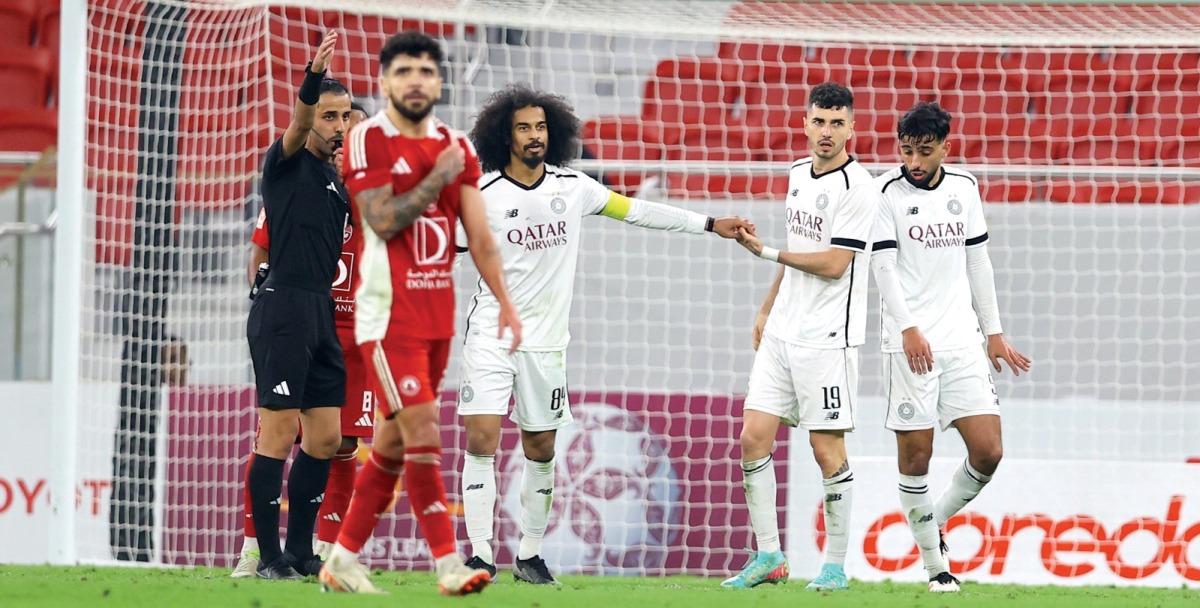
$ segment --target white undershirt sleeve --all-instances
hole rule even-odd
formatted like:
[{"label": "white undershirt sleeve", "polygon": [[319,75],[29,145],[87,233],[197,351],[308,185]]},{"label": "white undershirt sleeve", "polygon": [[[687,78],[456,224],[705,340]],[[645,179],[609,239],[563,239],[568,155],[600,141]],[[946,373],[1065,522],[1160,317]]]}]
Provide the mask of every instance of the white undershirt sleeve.
[{"label": "white undershirt sleeve", "polygon": [[998,304],[994,281],[994,271],[986,245],[966,248],[967,270],[968,278],[978,311],[982,328],[986,336],[1003,333],[998,308]]},{"label": "white undershirt sleeve", "polygon": [[708,216],[669,205],[634,198],[630,200],[630,208],[623,221],[633,225],[660,230],[684,232],[699,234],[704,234]]},{"label": "white undershirt sleeve", "polygon": [[876,283],[889,315],[895,322],[899,330],[903,331],[916,325],[912,314],[907,304],[902,286],[897,275],[897,250],[892,248],[872,252],[871,263]]}]

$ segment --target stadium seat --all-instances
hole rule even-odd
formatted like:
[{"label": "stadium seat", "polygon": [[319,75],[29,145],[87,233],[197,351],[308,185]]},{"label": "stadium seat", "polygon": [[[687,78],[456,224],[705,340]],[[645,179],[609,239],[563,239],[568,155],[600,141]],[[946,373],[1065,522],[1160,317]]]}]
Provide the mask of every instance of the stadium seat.
[{"label": "stadium seat", "polygon": [[1149,115],[1137,115],[1136,120],[1136,133],[1141,145],[1140,153],[1145,158],[1157,158],[1162,166],[1169,167],[1192,166],[1200,166],[1200,119],[1185,119],[1175,116]]},{"label": "stadium seat", "polygon": [[[766,159],[766,149],[754,149],[758,144],[751,144],[751,134],[762,132],[758,129],[734,123],[718,128],[688,131],[681,141],[681,145],[667,149],[667,159],[706,163],[734,162]],[[669,174],[667,183],[670,197],[718,197],[741,198],[770,194],[774,185],[771,175],[755,175],[725,171],[709,172],[698,171],[684,174]]]},{"label": "stadium seat", "polygon": [[867,89],[855,92],[854,133],[854,141],[850,144],[854,154],[863,162],[885,162],[898,161],[897,127],[900,117],[922,99],[929,100],[929,94],[915,89]]},{"label": "stadium seat", "polygon": [[0,108],[0,149],[11,151],[41,152],[57,144],[57,113],[54,109],[42,107],[40,108]]},{"label": "stadium seat", "polygon": [[250,191],[252,179],[257,172],[261,151],[255,150],[247,136],[208,137],[204,134],[181,134],[178,144],[178,163],[176,169],[175,199],[182,204],[208,209],[242,208]]},{"label": "stadium seat", "polygon": [[1055,159],[1078,165],[1089,165],[1093,164],[1101,166],[1117,165],[1128,166],[1134,165],[1149,166],[1158,166],[1160,162],[1156,155],[1147,157],[1143,156],[1142,142],[1136,137],[1137,127],[1136,122],[1127,118],[1098,117],[1091,121],[1078,124],[1069,133],[1063,132],[1063,126],[1055,125],[1055,132],[1070,136],[1061,137],[1061,143],[1055,147]]},{"label": "stadium seat", "polygon": [[1028,179],[1008,177],[1004,178],[982,178],[978,176],[981,198],[984,203],[1015,202],[1033,202],[1042,201],[1041,187],[1033,181]]},{"label": "stadium seat", "polygon": [[1195,182],[1157,182],[1149,180],[1090,178],[1085,180],[1051,179],[1047,189],[1047,198],[1054,202],[1085,204],[1129,203],[1146,204],[1200,204],[1200,185]]},{"label": "stadium seat", "polygon": [[19,48],[7,47],[0,49],[0,82],[4,83],[7,92],[0,99],[0,107],[46,107],[52,95],[57,64],[54,56],[50,50],[42,48]]},{"label": "stadium seat", "polygon": [[1041,52],[1036,50],[1026,51],[1024,56],[1027,66],[1040,66],[1045,76],[1046,91],[1067,91],[1082,94],[1097,92],[1119,93],[1133,90],[1136,75],[1134,69],[1135,53],[1102,48],[1098,49]]},{"label": "stadium seat", "polygon": [[1187,121],[1195,121],[1200,120],[1200,90],[1193,89],[1189,91],[1181,90],[1146,91],[1139,93],[1134,105],[1135,114],[1140,117],[1151,117],[1156,116],[1176,118]]},{"label": "stadium seat", "polygon": [[[288,7],[271,7],[268,16],[268,49],[270,60],[272,78],[288,80],[298,86],[302,77],[302,71],[307,62],[311,60],[324,35],[325,31],[321,13],[317,10],[290,6]],[[344,72],[348,66],[343,62],[337,66],[339,56],[335,53],[334,71]],[[346,52],[343,46],[341,53]]]},{"label": "stadium seat", "polygon": [[929,51],[898,50],[894,48],[857,46],[832,46],[820,49],[816,54],[815,60],[828,67],[829,73],[827,79],[846,84],[857,93],[862,89],[913,89],[928,90],[934,88],[937,83],[933,72],[929,69],[933,64],[933,53]]},{"label": "stadium seat", "polygon": [[713,57],[677,57],[661,61],[645,84],[643,100],[642,120],[660,127],[661,143],[670,145],[680,141],[685,125],[708,124],[723,124],[741,92],[741,84],[726,82],[722,74],[733,67]]},{"label": "stadium seat", "polygon": [[955,121],[972,120],[999,120],[1009,118],[1026,118],[1032,106],[1032,96],[1024,91],[1011,91],[1011,92],[945,89],[939,92],[936,99],[942,107],[951,113]]},{"label": "stadium seat", "polygon": [[39,23],[37,33],[37,40],[38,46],[48,49],[57,57],[60,42],[61,16],[59,8],[56,2],[42,14]]},{"label": "stadium seat", "polygon": [[0,40],[4,40],[6,44],[16,46],[27,46],[32,44],[37,28],[38,21],[42,13],[43,9],[41,0],[0,0]]},{"label": "stadium seat", "polygon": [[[744,83],[757,82],[771,83],[786,82],[804,83],[814,80],[811,84],[817,84],[823,80],[827,70],[818,64],[808,62],[806,47],[797,45],[767,44],[748,42],[737,42],[728,41],[719,43],[717,57],[731,67],[726,73],[727,77]],[[811,77],[806,75],[812,71]]]},{"label": "stadium seat", "polygon": [[973,93],[985,96],[995,96],[1008,100],[1004,105],[1005,114],[1017,114],[1027,112],[1028,101],[1022,92],[1039,92],[1045,90],[1045,75],[1037,64],[1028,64],[1023,52],[1019,50],[1005,52],[999,51],[967,48],[955,53],[939,55],[937,63],[933,69],[937,72],[937,88],[944,95],[948,92],[967,94]]},{"label": "stadium seat", "polygon": [[388,36],[400,31],[403,26],[400,19],[373,15],[358,15],[350,13],[335,14],[326,20],[327,27],[334,28],[343,33],[332,69],[331,74],[345,82],[355,96],[378,95],[379,53]]},{"label": "stadium seat", "polygon": [[[582,142],[585,158],[592,158],[619,161],[623,160],[640,161],[663,160],[664,151],[661,145],[656,143],[660,137],[654,127],[645,123],[638,116],[602,116],[587,121],[582,130]],[[647,176],[646,172],[630,170],[608,173],[601,176],[601,181],[619,192],[629,195],[634,194],[641,183]]]},{"label": "stadium seat", "polygon": [[1063,156],[1055,150],[1059,140],[1050,133],[1049,123],[1044,120],[1019,117],[992,117],[983,119],[971,118],[952,124],[952,156],[966,163],[1019,164],[1047,164],[1050,159]]},{"label": "stadium seat", "polygon": [[1149,92],[1180,91],[1195,91],[1200,89],[1200,51],[1194,50],[1185,51],[1170,49],[1143,49],[1135,56],[1133,70],[1136,76],[1134,86],[1135,90]]}]

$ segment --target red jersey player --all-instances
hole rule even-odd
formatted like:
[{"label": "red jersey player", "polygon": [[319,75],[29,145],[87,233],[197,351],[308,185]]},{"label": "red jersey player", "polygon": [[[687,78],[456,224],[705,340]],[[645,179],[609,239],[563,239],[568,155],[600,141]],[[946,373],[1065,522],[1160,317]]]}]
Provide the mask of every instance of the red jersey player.
[{"label": "red jersey player", "polygon": [[439,69],[443,56],[439,43],[421,32],[407,31],[390,37],[380,53],[382,90],[389,103],[387,109],[359,125],[347,140],[343,176],[357,211],[364,243],[358,266],[360,284],[356,294],[356,338],[368,367],[369,384],[379,397],[376,430],[371,455],[357,479],[349,510],[337,543],[319,576],[325,590],[366,593],[377,592],[357,556],[393,497],[393,489],[403,467],[410,504],[433,557],[440,590],[449,596],[480,591],[491,580],[487,571],[468,568],[457,553],[441,475],[438,397],[452,339],[455,301],[452,278],[455,224],[461,220],[476,267],[500,303],[499,338],[509,333],[514,351],[520,343],[521,326],[505,285],[498,249],[492,238],[477,180],[482,176],[477,158],[465,137],[429,115],[443,87]]}]

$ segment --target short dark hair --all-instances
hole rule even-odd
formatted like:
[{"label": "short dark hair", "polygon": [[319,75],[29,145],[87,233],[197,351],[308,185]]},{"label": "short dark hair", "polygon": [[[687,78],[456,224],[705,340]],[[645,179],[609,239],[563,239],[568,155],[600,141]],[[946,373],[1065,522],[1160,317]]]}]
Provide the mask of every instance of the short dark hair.
[{"label": "short dark hair", "polygon": [[845,108],[853,113],[854,94],[846,87],[836,82],[824,82],[814,87],[809,96],[809,106],[824,109],[832,109]]},{"label": "short dark hair", "polygon": [[356,101],[352,101],[351,106],[351,111],[358,111],[362,112],[366,115],[368,113],[362,105]]},{"label": "short dark hair", "polygon": [[898,139],[903,140],[907,139],[917,143],[934,142],[943,141],[949,136],[952,116],[936,102],[919,101],[899,119],[897,133]]},{"label": "short dark hair", "polygon": [[561,96],[534,90],[531,86],[525,83],[513,83],[488,97],[478,115],[470,137],[476,149],[482,169],[486,172],[500,170],[509,163],[512,138],[513,117],[516,111],[528,107],[541,107],[545,113],[548,131],[545,162],[551,165],[563,166],[576,157],[580,141],[580,122],[568,100]]},{"label": "short dark hair", "polygon": [[423,55],[427,55],[436,63],[440,65],[444,59],[443,51],[438,41],[423,32],[415,30],[406,30],[388,37],[380,52],[379,58],[381,71],[391,64],[392,60],[399,55],[406,55],[419,58]]},{"label": "short dark hair", "polygon": [[322,79],[319,91],[319,94],[323,95],[327,93],[331,93],[337,95],[349,95],[349,90],[343,83],[335,78],[326,77]]}]

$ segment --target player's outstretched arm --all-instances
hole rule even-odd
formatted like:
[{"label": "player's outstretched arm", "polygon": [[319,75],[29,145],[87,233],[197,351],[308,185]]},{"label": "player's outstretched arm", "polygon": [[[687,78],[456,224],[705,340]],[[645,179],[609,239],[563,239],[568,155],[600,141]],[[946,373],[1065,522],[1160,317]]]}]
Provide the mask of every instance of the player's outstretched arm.
[{"label": "player's outstretched arm", "polygon": [[599,211],[600,215],[623,221],[629,224],[652,229],[695,233],[712,232],[724,238],[731,239],[737,238],[739,229],[744,228],[751,234],[755,234],[756,227],[752,222],[736,216],[714,218],[670,205],[632,198],[607,190],[608,200]]},{"label": "player's outstretched arm", "polygon": [[338,38],[337,31],[330,31],[324,38],[311,63],[311,69],[306,69],[305,78],[300,88],[292,119],[282,138],[282,157],[289,158],[305,145],[308,135],[315,122],[316,106],[320,97],[320,87]]},{"label": "player's outstretched arm", "polygon": [[442,189],[457,178],[465,166],[465,153],[459,145],[450,145],[439,154],[434,168],[414,189],[396,195],[391,184],[361,191],[354,198],[365,224],[381,239],[387,240],[414,223],[424,212],[426,208],[437,200]]},{"label": "player's outstretched arm", "polygon": [[467,238],[467,246],[481,277],[496,298],[500,307],[498,323],[499,327],[498,339],[503,339],[506,328],[511,331],[512,337],[509,353],[515,352],[520,344],[522,336],[522,327],[520,319],[508,293],[503,271],[501,256],[492,236],[486,215],[486,207],[480,192],[475,186],[462,186],[460,221]]},{"label": "player's outstretched arm", "polygon": [[833,247],[825,251],[813,253],[790,252],[764,246],[754,234],[744,228],[739,228],[737,241],[756,256],[823,278],[834,279],[841,278],[854,258],[855,251],[838,247]]}]

